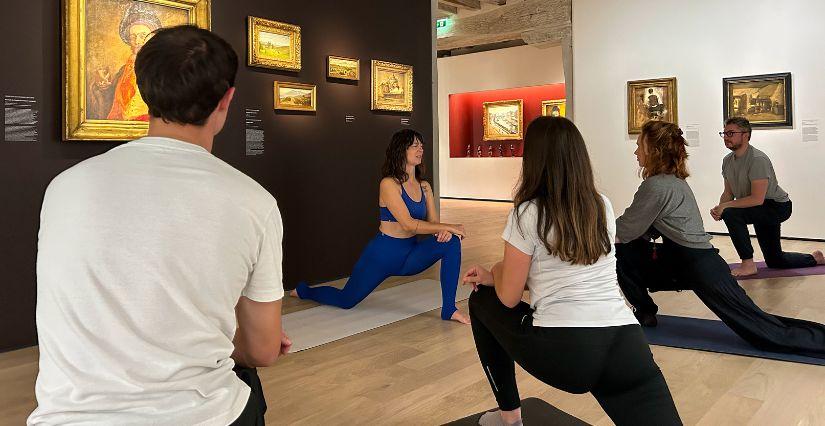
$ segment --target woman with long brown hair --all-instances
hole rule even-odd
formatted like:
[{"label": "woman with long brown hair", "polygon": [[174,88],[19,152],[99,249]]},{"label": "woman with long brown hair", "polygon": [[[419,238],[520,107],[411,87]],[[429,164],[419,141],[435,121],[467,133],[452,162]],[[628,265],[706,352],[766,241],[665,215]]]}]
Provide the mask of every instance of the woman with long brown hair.
[{"label": "woman with long brown hair", "polygon": [[[693,192],[685,180],[688,176],[686,142],[679,127],[671,123],[652,121],[645,124],[637,141],[636,155],[643,180],[631,204],[617,221],[617,267],[619,283],[628,301],[633,305],[635,315],[643,326],[657,326],[657,307],[647,291],[672,290],[691,290],[733,331],[757,348],[769,351],[796,353],[825,359],[825,326],[813,322],[771,315],[761,310],[747,295],[732,276],[728,265],[709,242],[711,238],[704,230],[703,223]],[[663,238],[663,244],[655,244],[651,241],[659,237]]]},{"label": "woman with long brown hair", "polygon": [[[418,274],[441,260],[440,272],[442,300],[441,318],[468,324],[470,320],[454,304],[461,260],[461,239],[466,234],[463,225],[440,223],[432,189],[423,178],[425,170],[423,162],[424,146],[422,134],[410,129],[403,129],[394,134],[386,151],[379,191],[379,232],[369,243],[357,262],[349,279],[342,289],[330,286],[311,287],[302,282],[290,293],[294,296],[346,309],[353,308],[365,298],[382,282],[390,276],[406,276]],[[417,235],[430,235],[418,240]]]},{"label": "woman with long brown hair", "polygon": [[[541,116],[528,126],[525,137],[521,177],[514,201],[514,207],[502,236],[505,241],[504,258],[489,270],[475,265],[464,274],[463,282],[476,288],[469,301],[473,333],[480,360],[500,409],[482,416],[479,424],[521,424],[520,401],[515,379],[514,362],[545,383],[571,393],[591,392],[612,420],[619,425],[677,425],[681,423],[665,380],[653,359],[641,328],[621,295],[617,281],[614,251],[615,223],[610,201],[596,190],[588,153],[583,138],[574,124],[565,118]],[[526,286],[530,293],[530,304],[520,301]]]}]

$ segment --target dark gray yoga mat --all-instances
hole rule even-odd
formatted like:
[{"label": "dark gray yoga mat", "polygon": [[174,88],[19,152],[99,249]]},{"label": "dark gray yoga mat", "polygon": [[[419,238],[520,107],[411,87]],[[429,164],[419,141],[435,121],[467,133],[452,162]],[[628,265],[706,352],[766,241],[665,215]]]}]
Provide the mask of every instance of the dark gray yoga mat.
[{"label": "dark gray yoga mat", "polygon": [[721,321],[664,315],[657,315],[658,327],[643,327],[649,343],[655,345],[738,355],[816,365],[825,365],[825,359],[793,354],[763,351],[755,348],[737,335]]},{"label": "dark gray yoga mat", "polygon": [[[528,398],[521,401],[522,416],[524,425],[546,425],[569,426],[587,426],[589,424],[571,415],[566,413],[544,401],[537,398]],[[452,426],[463,426],[478,425],[478,421],[482,414],[493,409],[474,414],[469,416],[446,424]]]},{"label": "dark gray yoga mat", "polygon": [[[764,262],[757,262],[757,274],[741,277],[736,277],[737,280],[765,279],[769,278],[790,277],[817,275],[825,275],[825,265],[819,265],[811,267],[786,269],[778,269],[768,268]],[[731,269],[739,267],[740,263],[728,264]]]}]

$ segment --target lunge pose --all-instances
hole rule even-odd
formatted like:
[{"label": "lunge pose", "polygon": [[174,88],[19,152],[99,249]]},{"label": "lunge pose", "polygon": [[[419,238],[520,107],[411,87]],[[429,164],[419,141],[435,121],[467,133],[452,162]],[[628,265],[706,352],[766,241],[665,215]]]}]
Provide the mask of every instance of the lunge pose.
[{"label": "lunge pose", "polygon": [[[679,128],[674,124],[662,122],[649,122],[643,126],[635,154],[642,171],[643,180],[631,204],[617,220],[617,241],[618,279],[625,296],[635,309],[635,314],[642,325],[655,327],[657,307],[647,291],[691,289],[727,326],[752,345],[763,350],[794,353],[825,358],[825,326],[813,322],[771,315],[763,311],[750,299],[731,274],[728,265],[709,242],[711,238],[705,231],[693,192],[685,180],[688,176],[686,143]],[[663,244],[653,244],[650,239],[663,237]]]},{"label": "lunge pose", "polygon": [[[590,162],[584,141],[574,124],[565,118],[541,117],[529,124],[525,137],[521,182],[514,200],[514,208],[503,231],[504,258],[489,270],[475,265],[464,274],[463,282],[476,287],[469,301],[473,333],[480,361],[501,410],[482,415],[481,425],[521,424],[520,400],[515,378],[514,362],[545,383],[571,393],[591,392],[616,425],[677,425],[681,422],[663,375],[654,360],[641,328],[621,295],[617,281],[614,251],[615,225],[613,210],[608,199],[596,191]],[[525,287],[530,291],[530,304],[520,301]]]},{"label": "lunge pose", "polygon": [[[292,292],[293,296],[347,309],[354,307],[365,298],[382,282],[389,277],[415,275],[441,261],[442,319],[469,324],[469,318],[455,307],[455,301],[461,258],[461,239],[466,234],[463,225],[440,223],[431,186],[423,180],[424,168],[423,162],[424,146],[422,135],[408,128],[395,133],[386,152],[386,157],[382,172],[384,176],[380,184],[379,207],[380,224],[378,233],[367,246],[357,262],[349,279],[343,289],[327,286],[310,287],[303,282]],[[424,239],[417,238],[421,234],[430,236]]]},{"label": "lunge pose", "polygon": [[724,191],[720,198],[720,203],[710,211],[715,220],[723,220],[729,232],[731,239],[742,262],[740,266],[731,272],[736,276],[744,276],[757,274],[757,267],[753,260],[753,250],[748,229],[749,224],[753,224],[757,239],[768,267],[782,269],[809,267],[825,263],[825,257],[821,251],[815,251],[810,254],[783,252],[780,240],[780,225],[791,216],[792,203],[788,194],[779,185],[771,161],[765,153],[750,145],[752,130],[751,125],[747,119],[742,117],[733,117],[726,120],[724,131],[720,132],[726,147],[732,151],[723,159],[722,170],[724,181]]}]

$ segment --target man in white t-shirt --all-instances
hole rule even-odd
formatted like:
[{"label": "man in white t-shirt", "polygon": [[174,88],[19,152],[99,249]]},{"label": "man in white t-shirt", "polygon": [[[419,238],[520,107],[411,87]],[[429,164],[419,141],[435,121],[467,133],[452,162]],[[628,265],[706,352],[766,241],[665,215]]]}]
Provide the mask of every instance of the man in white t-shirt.
[{"label": "man in white t-shirt", "polygon": [[29,424],[151,424],[194,425],[262,424],[265,404],[255,367],[268,366],[288,350],[291,343],[281,330],[282,267],[282,223],[276,200],[259,184],[211,154],[213,138],[223,127],[233,95],[238,59],[230,44],[208,31],[190,26],[161,29],[142,48],[136,60],[137,85],[150,113],[148,136],[115,148],[72,167],[55,178],[46,190],[41,214],[37,267],[37,322],[40,347],[40,369],[35,388],[39,406],[28,419]]}]

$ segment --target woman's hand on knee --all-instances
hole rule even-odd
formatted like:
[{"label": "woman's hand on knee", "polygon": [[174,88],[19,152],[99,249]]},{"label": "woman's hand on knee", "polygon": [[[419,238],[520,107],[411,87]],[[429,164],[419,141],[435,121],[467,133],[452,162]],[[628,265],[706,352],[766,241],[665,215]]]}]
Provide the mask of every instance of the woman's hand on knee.
[{"label": "woman's hand on knee", "polygon": [[494,285],[494,280],[493,275],[490,271],[479,265],[474,265],[465,272],[461,281],[463,285],[471,285],[476,292],[479,285],[485,285],[490,286]]},{"label": "woman's hand on knee", "polygon": [[444,243],[448,242],[452,239],[453,235],[450,231],[445,230],[441,230],[443,231],[440,231],[435,234],[436,240],[440,243]]}]

